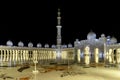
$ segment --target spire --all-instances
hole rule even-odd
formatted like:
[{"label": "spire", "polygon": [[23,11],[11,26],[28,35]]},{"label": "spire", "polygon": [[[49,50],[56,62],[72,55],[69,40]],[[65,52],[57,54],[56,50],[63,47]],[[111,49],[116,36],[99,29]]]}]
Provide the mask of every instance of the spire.
[{"label": "spire", "polygon": [[61,15],[60,17],[61,12],[60,14],[60,9],[58,7],[58,13],[57,20],[58,22],[57,23],[59,27],[61,24]]}]

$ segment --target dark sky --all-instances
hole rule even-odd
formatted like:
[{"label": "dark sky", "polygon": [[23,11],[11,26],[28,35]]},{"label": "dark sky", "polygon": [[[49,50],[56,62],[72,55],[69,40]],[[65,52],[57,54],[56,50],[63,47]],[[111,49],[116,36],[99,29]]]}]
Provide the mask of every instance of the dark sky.
[{"label": "dark sky", "polygon": [[[62,44],[66,44],[71,43],[73,44],[74,40],[77,38],[81,40],[84,39],[86,39],[88,32],[92,31],[91,30],[97,34],[97,39],[103,32],[106,36],[110,35],[111,36],[115,36],[120,42],[120,36],[119,38],[120,32],[119,30],[120,24],[115,24],[111,22],[112,18],[110,13],[112,12],[111,8],[106,8],[108,7],[101,8],[101,6],[97,4],[96,5],[88,4],[90,3],[85,3],[85,5],[82,5],[82,3],[78,4],[78,2],[74,2],[72,1],[67,2],[64,0],[59,0],[61,1],[55,0],[47,0],[47,1],[39,3],[35,2],[36,3],[30,2],[28,2],[20,4],[16,4],[10,9],[9,13],[10,18],[8,23],[4,24],[0,24],[0,29],[1,27],[0,34],[0,43],[1,45],[5,45],[7,40],[9,40],[13,41],[14,45],[18,45],[16,44],[20,41],[23,41],[26,46],[28,42],[33,42],[35,47],[37,45],[35,44],[39,42],[42,43],[44,45],[45,43],[52,44],[56,44],[57,28],[56,30],[57,20],[57,9],[59,8],[61,9],[61,13],[62,21],[61,19],[62,31]],[[115,11],[114,12],[113,16],[118,11],[119,10]]]}]

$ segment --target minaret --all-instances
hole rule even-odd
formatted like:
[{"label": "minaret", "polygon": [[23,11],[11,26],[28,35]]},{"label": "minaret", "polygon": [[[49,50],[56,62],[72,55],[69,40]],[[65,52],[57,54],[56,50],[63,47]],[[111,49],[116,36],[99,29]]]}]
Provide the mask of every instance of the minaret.
[{"label": "minaret", "polygon": [[58,62],[58,65],[61,60],[61,27],[62,29],[61,23],[60,10],[59,8],[58,10],[57,23],[57,27],[56,25],[57,29],[57,50],[56,48],[57,56],[57,64]]},{"label": "minaret", "polygon": [[56,25],[57,29],[57,48],[60,49],[61,47],[61,27],[62,29],[61,22],[61,18],[60,13],[61,15],[60,10],[59,8],[58,10],[57,23],[57,27]]}]

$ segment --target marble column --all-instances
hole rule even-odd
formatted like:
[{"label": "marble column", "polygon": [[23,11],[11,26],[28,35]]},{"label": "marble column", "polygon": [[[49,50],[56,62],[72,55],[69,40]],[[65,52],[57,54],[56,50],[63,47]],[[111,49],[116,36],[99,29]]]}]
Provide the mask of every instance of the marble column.
[{"label": "marble column", "polygon": [[3,50],[0,50],[1,56],[0,62],[0,66],[3,66]]},{"label": "marble column", "polygon": [[118,48],[116,54],[116,60],[117,64],[120,64],[120,48]]},{"label": "marble column", "polygon": [[7,61],[9,61],[9,50],[6,50],[7,54]]},{"label": "marble column", "polygon": [[85,63],[85,67],[89,67],[90,61],[90,49],[87,45],[85,48],[84,54],[84,58],[85,62],[84,60]]},{"label": "marble column", "polygon": [[11,61],[15,64],[13,65],[16,66],[16,51],[15,50],[11,50],[13,51],[13,59],[12,60],[14,61]]},{"label": "marble column", "polygon": [[23,63],[23,50],[20,50],[21,59],[21,63]]},{"label": "marble column", "polygon": [[108,59],[110,64],[112,63],[112,49],[109,49],[108,55]]},{"label": "marble column", "polygon": [[80,57],[81,53],[80,49],[78,49],[77,52],[77,60],[79,64],[81,60],[81,55]]},{"label": "marble column", "polygon": [[94,56],[95,63],[99,63],[99,50],[100,49],[96,48],[95,47]]},{"label": "marble column", "polygon": [[41,55],[42,51],[39,51],[39,59],[41,62],[42,57],[41,59],[42,56]]},{"label": "marble column", "polygon": [[25,56],[26,52],[25,50],[22,50],[22,61],[25,62],[26,54]]},{"label": "marble column", "polygon": [[35,49],[33,52],[33,60],[37,60],[37,51]]},{"label": "marble column", "polygon": [[6,61],[6,51],[4,50],[3,49],[4,53],[4,57],[3,61]]},{"label": "marble column", "polygon": [[12,50],[13,54],[12,62],[13,61],[15,61],[15,56],[16,58],[15,54],[15,50]]},{"label": "marble column", "polygon": [[28,59],[29,55],[28,50],[26,50],[26,61],[28,61]]},{"label": "marble column", "polygon": [[104,61],[105,65],[107,61],[107,50],[106,43],[104,43]]},{"label": "marble column", "polygon": [[56,60],[57,56],[57,54],[54,50],[53,52],[53,59]]},{"label": "marble column", "polygon": [[3,55],[2,50],[0,50],[0,60],[2,63],[2,57]]},{"label": "marble column", "polygon": [[20,50],[17,50],[18,56],[18,62],[20,62]]},{"label": "marble column", "polygon": [[18,51],[16,49],[15,52],[16,57],[15,58],[17,63],[18,59]]},{"label": "marble column", "polygon": [[13,58],[12,54],[12,50],[9,50],[10,59],[9,60],[9,66],[13,65],[12,64],[12,58]]}]

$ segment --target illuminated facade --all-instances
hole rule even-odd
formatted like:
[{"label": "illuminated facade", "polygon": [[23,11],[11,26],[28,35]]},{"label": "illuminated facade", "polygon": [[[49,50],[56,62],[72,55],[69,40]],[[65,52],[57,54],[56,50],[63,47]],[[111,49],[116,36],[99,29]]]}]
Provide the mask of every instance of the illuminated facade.
[{"label": "illuminated facade", "polygon": [[111,64],[120,64],[120,45],[118,42],[117,44],[117,39],[114,37],[107,36],[107,38],[103,33],[97,40],[96,35],[93,31],[92,33],[92,31],[88,33],[87,38],[86,40],[81,40],[80,42],[77,38],[75,42],[74,41],[74,46],[71,44],[66,45],[62,45],[61,28],[62,28],[61,23],[60,10],[58,10],[58,14],[57,21],[58,19],[57,31],[57,44],[55,45],[51,45],[51,47],[49,47],[49,44],[45,44],[43,48],[39,42],[36,47],[33,47],[33,43],[29,42],[28,45],[28,47],[25,47],[23,42],[18,42],[18,46],[13,46],[13,44],[11,40],[7,41],[6,46],[0,46],[0,66],[12,66],[21,65],[25,63],[33,64],[33,61],[36,60],[38,61],[38,64],[68,64],[68,60],[70,64],[71,63],[75,63],[88,65],[92,63],[96,63],[96,64],[100,63]]},{"label": "illuminated facade", "polygon": [[[87,36],[87,38],[88,39],[84,40],[79,41],[77,38],[76,41],[74,43],[74,47],[76,51],[79,50],[79,53],[76,54],[80,57],[76,57],[81,59],[78,59],[78,62],[84,64],[86,60],[89,60],[89,62],[90,63],[98,63],[113,64],[120,64],[120,45],[118,42],[117,44],[117,39],[114,37],[110,38],[112,37],[108,36],[107,37],[103,34],[101,34],[101,35],[97,40],[96,35],[94,32],[90,31]],[[86,55],[86,47],[89,47],[89,54],[88,51]],[[88,56],[89,56],[89,59],[87,58],[88,59],[84,59]]]}]

